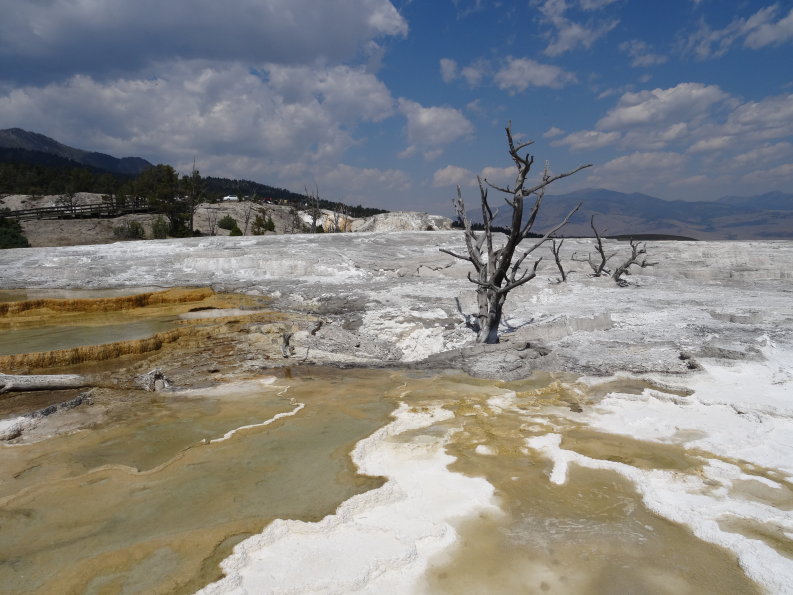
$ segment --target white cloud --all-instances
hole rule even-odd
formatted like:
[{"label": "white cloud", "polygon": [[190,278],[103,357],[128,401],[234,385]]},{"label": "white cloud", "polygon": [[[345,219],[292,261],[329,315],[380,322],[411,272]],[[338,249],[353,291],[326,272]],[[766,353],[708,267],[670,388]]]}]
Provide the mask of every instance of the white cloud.
[{"label": "white cloud", "polygon": [[754,140],[764,140],[784,137],[793,134],[793,93],[785,95],[768,97],[760,101],[744,103],[731,112],[726,121],[724,128],[726,134],[742,134]]},{"label": "white cloud", "polygon": [[743,151],[736,155],[731,160],[731,167],[738,169],[755,166],[761,166],[784,159],[793,154],[793,145],[789,142],[781,142],[773,144],[765,144],[747,151]]},{"label": "white cloud", "polygon": [[652,47],[642,41],[636,39],[624,42],[619,45],[619,49],[632,58],[631,67],[649,67],[667,62],[667,57],[663,55],[651,52]]},{"label": "white cloud", "polygon": [[512,92],[522,92],[530,86],[561,88],[568,84],[576,81],[575,75],[553,65],[543,64],[527,58],[515,58],[509,57],[506,65],[495,74],[494,79],[500,88]]},{"label": "white cloud", "polygon": [[684,187],[703,186],[712,183],[712,179],[705,175],[700,174],[672,181],[670,185],[677,187]]},{"label": "white cloud", "polygon": [[688,36],[683,42],[682,47],[683,52],[690,54],[701,60],[722,56],[737,42],[742,38],[744,47],[757,49],[768,46],[781,45],[793,40],[793,8],[784,16],[775,21],[780,9],[777,3],[769,6],[762,8],[748,18],[737,18],[721,29],[711,29],[704,21],[700,23],[699,28]]},{"label": "white cloud", "polygon": [[569,135],[552,143],[555,146],[567,146],[573,149],[588,149],[599,148],[614,144],[621,138],[621,134],[615,131],[607,132],[584,130]]},{"label": "white cloud", "polygon": [[627,131],[623,136],[621,142],[622,146],[644,150],[659,150],[665,148],[671,143],[684,140],[691,135],[688,124],[684,122],[679,122],[663,127],[655,127],[651,125]]},{"label": "white cloud", "polygon": [[490,70],[490,66],[488,62],[484,60],[478,60],[460,70],[460,75],[465,79],[469,86],[474,87],[478,86],[489,72]]},{"label": "white cloud", "polygon": [[683,155],[671,152],[634,152],[634,153],[616,158],[608,162],[599,168],[602,172],[613,173],[644,172],[655,170],[665,170],[680,166],[684,161]]},{"label": "white cloud", "polygon": [[482,169],[479,176],[491,183],[504,187],[514,181],[516,173],[516,169],[514,166],[502,167],[495,167],[489,166]]},{"label": "white cloud", "polygon": [[564,134],[564,130],[557,127],[553,126],[546,131],[543,135],[544,138],[553,138]]},{"label": "white cloud", "polygon": [[348,120],[360,119],[370,121],[379,121],[393,114],[393,100],[386,86],[373,75],[362,70],[340,65],[331,69],[321,69],[302,67],[271,66],[268,70],[270,87],[280,95],[289,101],[308,102],[314,97],[318,98],[326,108],[339,119]]},{"label": "white cloud", "polygon": [[[252,174],[266,167],[269,174],[288,176],[297,163],[307,171],[310,164],[336,164],[345,151],[357,142],[353,132],[360,121],[378,121],[393,112],[393,102],[387,90],[374,75],[344,66],[317,69],[272,67],[270,81],[256,75],[243,66],[182,63],[160,65],[161,76],[153,79],[133,78],[101,81],[82,75],[42,87],[20,87],[0,97],[0,120],[47,134],[66,143],[119,155],[134,154],[183,166],[197,156],[203,172],[210,166],[217,175]],[[52,123],[42,131],[40,122]],[[243,165],[253,167],[248,171],[237,169]],[[196,154],[196,147],[201,147],[202,154]]]},{"label": "white cloud", "polygon": [[446,83],[449,83],[456,79],[458,75],[457,68],[457,64],[455,60],[444,58],[440,59],[440,68],[442,80]]},{"label": "white cloud", "polygon": [[483,113],[483,108],[482,108],[480,99],[476,99],[466,104],[466,110],[476,113]]},{"label": "white cloud", "polygon": [[136,71],[152,64],[180,59],[228,61],[241,60],[257,64],[333,64],[349,59],[377,37],[407,35],[408,25],[389,0],[348,0],[344,2],[317,2],[313,0],[230,0],[220,3],[213,0],[137,0],[131,3],[112,0],[64,0],[15,3],[13,9],[5,9],[0,24],[0,70],[7,79],[28,80],[32,77],[54,76],[62,80],[79,71],[95,76],[122,71]]},{"label": "white cloud", "polygon": [[464,18],[485,8],[485,0],[451,0],[457,10],[457,18],[460,19]]},{"label": "white cloud", "polygon": [[631,152],[616,157],[597,167],[584,178],[589,185],[626,190],[641,190],[662,195],[664,186],[670,192],[712,196],[716,192],[752,192],[790,186],[789,164],[793,151],[793,93],[767,97],[757,101],[741,102],[715,86],[698,83],[682,83],[671,88],[625,93],[597,124],[598,130],[583,130],[555,138],[552,145],[592,151],[607,146]]},{"label": "white cloud", "polygon": [[653,90],[633,93],[625,93],[620,99],[616,107],[597,123],[597,128],[604,130],[626,128],[639,125],[655,125],[678,121],[689,121],[694,118],[708,113],[712,106],[729,98],[728,94],[722,91],[718,86],[699,83],[680,83],[674,87],[666,89],[657,88]]},{"label": "white cloud", "polygon": [[474,184],[475,174],[469,170],[457,166],[449,165],[434,172],[432,184],[434,187],[455,186],[457,185],[466,186]]},{"label": "white cloud", "polygon": [[761,184],[765,186],[769,184],[781,184],[793,182],[793,163],[786,163],[770,169],[753,171],[746,174],[741,178],[743,182],[754,184]]},{"label": "white cloud", "polygon": [[773,5],[774,12],[767,15],[760,11],[748,20],[745,28],[746,34],[744,45],[750,48],[756,49],[771,45],[780,45],[793,39],[793,8],[791,8],[788,14],[777,22],[773,22],[773,15],[776,11],[776,5]]},{"label": "white cloud", "polygon": [[682,155],[672,152],[635,152],[630,154],[618,157],[602,165],[598,165],[586,179],[586,184],[609,188],[638,189],[644,190],[656,189],[661,185],[668,184],[685,177],[684,172],[685,159]]},{"label": "white cloud", "polygon": [[410,179],[404,171],[393,169],[359,168],[343,164],[339,164],[320,174],[318,179],[321,185],[331,188],[344,188],[346,193],[352,193],[357,194],[379,190],[408,190],[411,186]]},{"label": "white cloud", "polygon": [[[543,17],[543,21],[552,28],[546,36],[550,42],[543,53],[553,56],[559,55],[575,49],[580,46],[584,48],[590,48],[596,40],[608,33],[620,22],[616,19],[604,19],[594,20],[590,18],[586,23],[574,22],[565,15],[571,6],[564,0],[535,0],[534,3],[538,8]],[[582,9],[589,10],[599,9],[613,2],[610,0],[581,0],[580,5]]]},{"label": "white cloud", "polygon": [[511,93],[522,92],[530,86],[558,88],[577,81],[575,75],[556,66],[540,63],[528,58],[520,58],[508,57],[505,64],[493,75],[493,64],[487,59],[477,59],[461,69],[455,60],[444,58],[440,60],[440,67],[442,80],[448,83],[460,78],[464,79],[470,88],[477,87],[487,78],[491,76],[498,87]]},{"label": "white cloud", "polygon": [[[698,83],[680,83],[674,87],[626,93],[621,96],[616,106],[597,122],[597,129],[603,133],[622,132],[619,146],[647,151],[661,150],[673,143],[688,143],[687,153],[692,154],[705,153],[750,146],[757,142],[793,136],[793,94],[774,96],[758,101],[740,103],[717,86]],[[611,138],[585,130],[570,134],[564,139],[555,141],[557,145],[567,145],[573,148],[592,148],[605,145]]]},{"label": "white cloud", "polygon": [[480,59],[473,62],[467,66],[459,68],[457,62],[451,59],[444,58],[440,60],[441,77],[444,82],[449,83],[459,78],[464,78],[470,87],[477,87],[490,72],[490,66],[488,61]]},{"label": "white cloud", "polygon": [[733,137],[727,136],[717,136],[700,140],[690,147],[687,152],[692,153],[713,152],[723,150],[733,145]]},{"label": "white cloud", "polygon": [[579,4],[583,10],[594,10],[602,8],[613,3],[618,0],[580,0]]},{"label": "white cloud", "polygon": [[407,118],[407,136],[410,145],[417,145],[429,148],[436,148],[450,143],[472,134],[474,130],[472,123],[457,109],[449,107],[425,107],[416,102],[402,98],[398,102],[400,112]]}]

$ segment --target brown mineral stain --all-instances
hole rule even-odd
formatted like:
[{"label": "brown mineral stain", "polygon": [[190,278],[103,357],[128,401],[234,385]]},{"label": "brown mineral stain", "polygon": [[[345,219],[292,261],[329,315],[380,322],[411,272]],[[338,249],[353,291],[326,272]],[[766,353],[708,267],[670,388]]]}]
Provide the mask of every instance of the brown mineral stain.
[{"label": "brown mineral stain", "polygon": [[[424,588],[427,593],[605,593],[692,593],[760,593],[759,588],[743,574],[732,553],[697,539],[687,528],[659,517],[645,508],[633,485],[615,472],[570,465],[566,482],[559,486],[548,481],[552,463],[540,453],[526,447],[526,438],[551,432],[562,434],[562,447],[595,459],[618,461],[644,469],[668,469],[697,474],[704,460],[679,446],[652,443],[591,431],[557,414],[543,415],[543,408],[569,400],[569,386],[554,399],[546,390],[521,391],[513,409],[501,409],[488,404],[486,398],[463,397],[456,423],[444,422],[456,429],[447,450],[458,459],[450,469],[470,475],[483,477],[495,487],[501,514],[488,513],[458,523],[459,542],[433,560]],[[457,404],[449,403],[446,407],[458,413]],[[475,417],[465,414],[476,409]]]},{"label": "brown mineral stain", "polygon": [[[0,468],[8,480],[1,484],[0,583],[9,593],[92,593],[125,592],[158,593],[191,592],[221,575],[215,563],[229,555],[234,544],[247,535],[258,533],[274,518],[296,518],[317,522],[354,494],[379,486],[383,480],[358,475],[348,455],[355,443],[386,423],[396,403],[382,394],[404,382],[399,376],[387,373],[324,371],[314,380],[293,379],[285,385],[203,397],[199,394],[140,403],[137,408],[124,408],[121,418],[108,418],[90,430],[5,449]],[[305,409],[270,425],[241,431],[224,441],[207,444],[231,429],[269,419],[277,413],[291,411],[297,402],[305,403]]]}]

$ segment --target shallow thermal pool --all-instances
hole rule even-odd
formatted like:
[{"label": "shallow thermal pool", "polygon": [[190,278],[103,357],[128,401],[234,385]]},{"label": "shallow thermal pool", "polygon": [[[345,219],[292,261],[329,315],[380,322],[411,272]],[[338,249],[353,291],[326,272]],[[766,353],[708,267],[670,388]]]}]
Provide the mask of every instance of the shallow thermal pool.
[{"label": "shallow thermal pool", "polygon": [[85,317],[89,324],[51,325],[36,327],[4,330],[2,340],[0,340],[0,356],[25,353],[69,349],[76,347],[142,339],[174,328],[180,319],[178,315],[157,315],[148,317],[144,320],[118,322],[118,316],[112,316],[108,312]]},{"label": "shallow thermal pool", "polygon": [[[556,435],[563,448],[594,461],[618,462],[638,471],[652,470],[699,478],[709,454],[592,431],[577,420],[577,415],[604,392],[569,379],[544,375],[516,383],[485,382],[460,375],[391,371],[296,368],[278,378],[262,376],[185,392],[133,394],[89,429],[32,443],[4,444],[0,466],[0,583],[7,592],[144,593],[191,592],[220,578],[219,562],[229,577],[206,587],[206,592],[282,592],[567,593],[751,593],[760,591],[742,572],[733,553],[696,538],[690,530],[649,511],[634,482],[614,470],[570,463],[563,482],[553,481],[557,466],[541,444]],[[648,386],[635,380],[608,389],[639,393]]]},{"label": "shallow thermal pool", "polygon": [[139,289],[134,291],[128,290],[0,290],[0,356],[53,351],[146,339],[159,333],[172,330],[184,322],[231,316],[251,315],[262,312],[261,301],[249,296],[230,294],[216,294],[205,287],[154,291]]}]

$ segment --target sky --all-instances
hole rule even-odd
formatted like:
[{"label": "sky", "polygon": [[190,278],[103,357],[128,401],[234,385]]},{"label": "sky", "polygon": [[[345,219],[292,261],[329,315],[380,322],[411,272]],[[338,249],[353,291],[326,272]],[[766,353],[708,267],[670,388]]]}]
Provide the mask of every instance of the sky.
[{"label": "sky", "polygon": [[516,140],[534,140],[535,176],[547,162],[553,174],[590,162],[594,166],[554,185],[549,194],[590,187],[645,193],[665,199],[714,200],[725,195],[754,195],[776,190],[793,192],[793,1],[733,0],[167,0],[0,0],[0,128],[21,127],[79,148],[167,163],[186,174],[195,162],[202,174],[247,179],[300,192],[317,187],[323,199],[396,210],[414,210],[448,214],[457,184],[469,201],[477,201],[476,175],[506,185],[515,177],[503,130],[510,121]]}]

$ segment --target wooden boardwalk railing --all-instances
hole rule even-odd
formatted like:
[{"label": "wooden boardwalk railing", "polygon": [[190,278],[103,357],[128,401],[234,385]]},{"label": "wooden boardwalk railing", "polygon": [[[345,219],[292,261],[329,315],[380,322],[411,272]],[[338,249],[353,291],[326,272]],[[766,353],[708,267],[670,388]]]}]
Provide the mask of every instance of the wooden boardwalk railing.
[{"label": "wooden boardwalk railing", "polygon": [[77,205],[56,205],[52,206],[17,210],[0,213],[0,217],[13,218],[19,221],[38,219],[54,219],[115,217],[132,213],[145,213],[153,210],[147,199],[138,199],[136,200],[129,200],[122,204],[118,204],[111,202],[106,202]]}]

